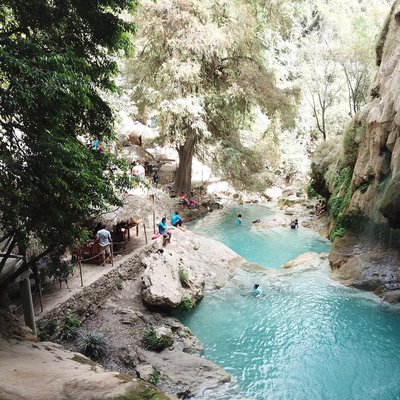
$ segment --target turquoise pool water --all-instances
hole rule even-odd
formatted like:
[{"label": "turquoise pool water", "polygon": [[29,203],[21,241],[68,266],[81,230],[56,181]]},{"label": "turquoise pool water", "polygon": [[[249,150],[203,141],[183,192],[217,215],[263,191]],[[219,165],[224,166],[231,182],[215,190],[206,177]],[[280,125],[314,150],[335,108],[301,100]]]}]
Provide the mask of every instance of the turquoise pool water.
[{"label": "turquoise pool water", "polygon": [[[299,255],[308,251],[321,252],[330,252],[330,242],[319,236],[309,229],[301,228],[293,230],[288,226],[264,230],[260,230],[258,226],[251,222],[258,219],[266,220],[275,216],[279,218],[283,217],[269,208],[254,205],[230,207],[212,213],[189,227],[194,231],[220,241],[248,260],[270,268],[278,268],[287,261],[291,260]],[[238,213],[242,215],[242,223],[237,226],[236,221]]]},{"label": "turquoise pool water", "polygon": [[[243,271],[226,287],[207,296],[194,311],[178,316],[204,344],[204,356],[221,366],[233,376],[240,387],[240,393],[236,395],[210,390],[197,398],[206,399],[307,400],[355,400],[359,399],[382,400],[400,400],[400,309],[377,302],[372,295],[345,287],[331,280],[329,276],[329,267],[326,261],[319,269],[296,273],[274,274],[253,274]],[[257,207],[253,210],[245,209],[228,210],[197,223],[193,230],[202,231],[227,243],[224,239],[231,231],[234,236],[226,239],[231,247],[244,256],[250,255],[263,264],[277,266],[278,262],[286,261],[290,241],[285,239],[286,245],[278,246],[275,240],[271,250],[264,251],[266,238],[248,239],[246,233],[252,235],[245,225],[238,227],[243,231],[238,235],[232,226],[232,218],[226,214],[248,211],[255,214],[270,211]],[[298,242],[304,242],[308,247],[326,250],[327,243],[312,235],[303,241],[303,228],[295,233]],[[263,295],[255,299],[249,292],[254,283],[259,283],[263,290]],[[272,255],[273,249],[279,249],[279,255]]]}]

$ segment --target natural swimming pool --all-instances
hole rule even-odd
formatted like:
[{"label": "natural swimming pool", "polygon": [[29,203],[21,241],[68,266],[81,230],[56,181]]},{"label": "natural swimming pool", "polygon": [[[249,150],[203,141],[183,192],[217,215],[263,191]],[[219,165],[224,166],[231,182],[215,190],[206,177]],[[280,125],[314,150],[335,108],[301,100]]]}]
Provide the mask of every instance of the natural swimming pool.
[{"label": "natural swimming pool", "polygon": [[[203,399],[224,399],[241,398],[261,400],[289,400],[385,399],[389,400],[400,399],[400,312],[398,308],[380,303],[372,295],[345,287],[331,280],[327,261],[318,269],[278,276],[251,273],[243,271],[225,288],[207,295],[194,311],[178,316],[203,343],[206,357],[222,367],[234,377],[240,386],[242,392],[237,396],[211,391],[204,393]],[[223,242],[248,260],[275,267],[305,251],[328,251],[329,243],[311,232],[301,228],[293,233],[288,227],[278,231],[279,237],[272,233],[255,232],[247,222],[268,215],[273,211],[265,208],[248,206],[227,209],[214,213],[192,226],[193,231],[215,238]],[[257,298],[248,294],[254,283],[259,283],[263,290],[263,295]],[[242,226],[235,226],[234,221],[238,212],[244,216]]]}]

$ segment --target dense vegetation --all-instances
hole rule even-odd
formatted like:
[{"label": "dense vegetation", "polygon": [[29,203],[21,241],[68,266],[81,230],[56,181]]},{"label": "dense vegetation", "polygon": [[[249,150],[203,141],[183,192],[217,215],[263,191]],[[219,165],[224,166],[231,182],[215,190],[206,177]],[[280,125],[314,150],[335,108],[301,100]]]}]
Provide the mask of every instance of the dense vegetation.
[{"label": "dense vegetation", "polygon": [[[0,292],[6,284],[47,254],[60,254],[67,245],[85,236],[83,221],[89,220],[108,204],[118,203],[113,187],[119,178],[117,172],[118,162],[106,149],[113,137],[113,118],[111,109],[100,94],[116,90],[112,78],[117,72],[117,65],[112,55],[128,49],[130,45],[128,33],[134,31],[134,25],[121,19],[119,15],[124,11],[132,11],[135,0],[100,0],[96,1],[72,0],[57,2],[46,0],[4,0],[0,6],[0,224],[2,233],[0,241],[5,249],[5,256],[0,263],[0,273],[12,251],[24,255],[24,261],[19,270],[0,283]],[[102,151],[92,149],[89,142],[97,137],[102,145]]]}]

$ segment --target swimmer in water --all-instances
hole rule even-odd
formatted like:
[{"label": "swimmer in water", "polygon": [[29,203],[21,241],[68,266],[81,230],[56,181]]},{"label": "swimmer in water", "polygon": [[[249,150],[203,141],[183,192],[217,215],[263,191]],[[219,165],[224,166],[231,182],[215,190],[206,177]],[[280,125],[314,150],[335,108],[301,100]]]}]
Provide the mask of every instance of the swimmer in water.
[{"label": "swimmer in water", "polygon": [[259,288],[259,284],[255,284],[252,290],[252,295],[255,297],[257,297],[261,295],[262,293],[262,291],[260,287]]}]

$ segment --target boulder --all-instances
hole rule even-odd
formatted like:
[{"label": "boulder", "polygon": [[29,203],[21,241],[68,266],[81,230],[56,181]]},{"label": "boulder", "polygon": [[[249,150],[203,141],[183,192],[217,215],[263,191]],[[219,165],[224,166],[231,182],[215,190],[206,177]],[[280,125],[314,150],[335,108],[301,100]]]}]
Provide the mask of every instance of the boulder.
[{"label": "boulder", "polygon": [[143,255],[141,262],[145,270],[142,277],[142,285],[141,292],[144,303],[148,305],[169,309],[177,308],[181,304],[182,298],[187,297],[194,305],[204,297],[204,290],[224,286],[231,273],[244,261],[235,253],[225,246],[210,239],[199,237],[191,232],[174,229],[172,233],[172,239],[162,253],[155,251]]},{"label": "boulder", "polygon": [[282,266],[286,269],[294,269],[298,270],[313,269],[317,268],[321,263],[321,261],[325,260],[329,257],[327,253],[322,253],[320,254],[312,252],[308,252],[300,255],[293,260],[289,261]]},{"label": "boulder", "polygon": [[372,291],[388,301],[394,302],[397,297],[395,293],[390,293],[395,290],[400,289],[397,282],[400,282],[400,260],[397,251],[385,249],[373,241],[363,241],[353,236],[345,236],[336,241],[329,257],[330,263],[333,270],[332,277],[337,280],[346,285],[365,290]]},{"label": "boulder", "polygon": [[136,370],[138,377],[146,381],[149,381],[151,378],[154,372],[154,369],[152,365],[148,364],[141,364],[136,367]]}]

